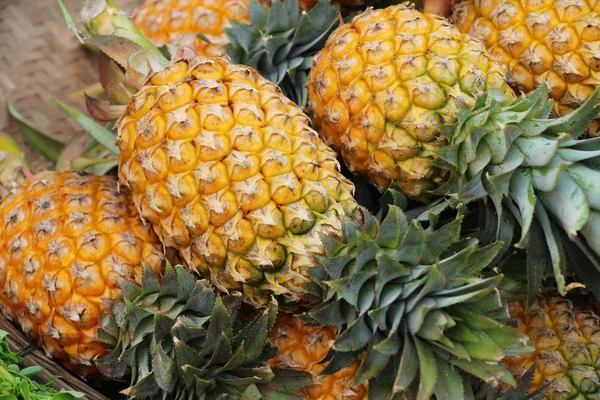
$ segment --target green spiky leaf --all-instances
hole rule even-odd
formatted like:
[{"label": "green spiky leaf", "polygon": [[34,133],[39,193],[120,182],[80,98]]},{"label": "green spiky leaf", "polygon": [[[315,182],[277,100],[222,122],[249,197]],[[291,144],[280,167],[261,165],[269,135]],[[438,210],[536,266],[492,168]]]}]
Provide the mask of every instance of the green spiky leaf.
[{"label": "green spiky leaf", "polygon": [[247,65],[257,69],[266,78],[279,85],[286,96],[301,106],[305,106],[307,102],[307,91],[305,87],[313,56],[321,50],[327,38],[339,24],[339,6],[330,4],[330,0],[320,0],[310,11],[299,13],[298,0],[274,0],[270,7],[261,4],[256,0],[251,0],[250,8],[251,22],[245,23],[231,20],[231,27],[224,29],[230,41],[226,47],[228,55],[233,62]]},{"label": "green spiky leaf", "polygon": [[[326,369],[325,373],[334,373],[347,362],[356,358],[356,354],[364,351],[354,383],[372,380],[389,383],[388,389],[395,395],[416,387],[418,399],[429,399],[434,393],[444,391],[465,399],[466,374],[482,368],[489,378],[512,384],[502,363],[503,356],[528,353],[533,350],[528,344],[528,337],[504,325],[508,316],[497,291],[503,276],[480,277],[476,276],[493,261],[503,246],[500,242],[480,248],[476,238],[461,238],[462,212],[452,221],[435,229],[436,217],[426,230],[416,219],[408,224],[403,213],[392,205],[381,224],[373,223],[373,218],[367,215],[346,224],[342,243],[330,248],[336,250],[322,258],[328,261],[318,268],[323,277],[335,272],[335,279],[323,279],[319,282],[327,293],[323,304],[308,313],[316,322],[338,325],[340,333],[333,345],[334,354],[329,357],[333,366]],[[384,395],[380,387],[374,388],[370,385],[370,395],[379,398]],[[339,261],[345,268],[328,269]]]},{"label": "green spiky leaf", "polygon": [[[567,256],[564,243],[560,240],[561,230],[572,240],[585,241],[588,247],[578,249],[585,258],[595,265],[600,252],[600,204],[597,200],[600,196],[600,139],[578,139],[587,125],[600,111],[597,101],[600,97],[600,89],[596,90],[580,108],[560,118],[548,119],[548,111],[552,106],[546,85],[541,85],[537,90],[512,101],[504,94],[494,90],[480,96],[472,108],[459,111],[458,123],[448,126],[446,133],[450,145],[437,151],[443,165],[450,171],[450,180],[434,192],[439,195],[448,196],[466,204],[481,199],[491,199],[497,219],[496,240],[507,236],[506,225],[503,220],[505,214],[509,214],[521,231],[517,246],[528,250],[528,297],[533,298],[538,293],[547,265],[551,265],[559,292],[565,293]],[[587,256],[587,250],[592,250],[596,255]],[[600,273],[595,269],[596,279],[600,279]]]},{"label": "green spiky leaf", "polygon": [[102,372],[113,378],[122,378],[131,371],[131,386],[125,392],[133,399],[195,398],[218,399],[222,396],[234,398],[255,393],[273,396],[277,393],[297,394],[298,382],[290,387],[287,383],[274,381],[274,375],[267,361],[272,355],[267,336],[274,323],[277,312],[277,305],[274,301],[252,321],[241,321],[237,319],[237,311],[241,302],[241,295],[237,293],[222,297],[216,296],[210,283],[204,280],[197,281],[182,266],[172,267],[168,265],[162,278],[149,267],[144,267],[142,284],[138,286],[131,282],[122,282],[122,287],[128,287],[124,302],[116,303],[111,313],[103,318],[101,336],[105,342],[117,344],[115,349],[108,355],[99,359],[97,365]]}]

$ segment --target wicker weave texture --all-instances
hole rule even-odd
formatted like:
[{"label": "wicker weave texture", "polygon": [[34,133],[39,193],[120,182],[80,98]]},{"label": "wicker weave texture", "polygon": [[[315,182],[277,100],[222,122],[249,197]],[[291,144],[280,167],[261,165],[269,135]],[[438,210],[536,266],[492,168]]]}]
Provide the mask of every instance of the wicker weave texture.
[{"label": "wicker weave texture", "polygon": [[[56,0],[0,0],[0,105],[0,133],[7,133],[15,138],[24,150],[33,170],[51,166],[48,162],[40,157],[30,146],[25,145],[17,133],[15,124],[11,122],[5,106],[6,99],[11,99],[19,111],[37,127],[60,140],[68,141],[83,132],[53,101],[55,97],[84,110],[82,88],[97,82],[94,55],[82,48],[73,34],[67,29],[57,4]],[[80,9],[85,2],[82,0],[63,0],[74,18],[78,18]],[[116,5],[130,11],[140,1],[134,0],[115,0]]]}]

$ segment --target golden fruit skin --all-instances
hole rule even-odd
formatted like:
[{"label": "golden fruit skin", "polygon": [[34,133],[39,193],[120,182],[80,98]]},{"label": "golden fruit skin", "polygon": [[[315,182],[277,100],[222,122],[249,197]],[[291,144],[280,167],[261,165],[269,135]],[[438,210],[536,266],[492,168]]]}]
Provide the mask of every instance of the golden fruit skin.
[{"label": "golden fruit skin", "polygon": [[459,32],[457,28],[441,17],[422,13],[404,4],[381,9],[369,9],[335,31],[329,38],[323,50],[314,58],[308,84],[310,109],[317,131],[340,153],[351,170],[368,176],[379,189],[384,190],[394,181],[408,197],[426,201],[429,191],[444,182],[446,173],[434,165],[435,157],[433,150],[447,143],[441,129],[447,124],[455,122],[457,111],[461,104],[471,104],[478,94],[491,88],[496,88],[510,94],[510,89],[505,82],[505,70],[500,64],[493,61],[480,43]]},{"label": "golden fruit skin", "polygon": [[551,400],[594,398],[600,397],[600,319],[592,311],[576,309],[569,300],[559,297],[541,298],[531,307],[529,314],[525,313],[525,301],[509,303],[511,322],[518,330],[531,338],[536,349],[534,353],[517,357],[508,357],[505,361],[511,373],[517,377],[522,376],[535,362],[536,370],[531,386],[532,391],[545,384],[550,384],[545,398]]},{"label": "golden fruit skin", "polygon": [[277,354],[269,361],[273,368],[292,369],[307,372],[313,375],[313,384],[301,390],[310,400],[350,400],[367,399],[367,383],[357,386],[353,386],[352,381],[359,365],[358,361],[332,375],[324,376],[316,376],[323,370],[327,364],[319,364],[320,360],[326,356],[336,336],[336,328],[331,326],[312,325],[308,324],[301,319],[281,312],[273,329],[270,334],[271,343],[278,348]]},{"label": "golden fruit skin", "polygon": [[210,43],[195,37],[195,47],[197,52],[202,55],[225,56],[224,45],[228,43],[228,39],[222,28],[229,26],[229,20],[248,22],[250,18],[249,7],[249,0],[147,0],[134,10],[132,20],[136,27],[142,31],[155,45],[160,46],[168,44],[179,44],[184,35],[201,33],[209,39]]},{"label": "golden fruit skin", "polygon": [[29,178],[22,184],[12,188],[0,204],[0,219],[3,223],[0,235],[0,305],[4,315],[18,323],[22,330],[40,343],[47,352],[83,373],[93,370],[93,360],[110,350],[109,346],[99,341],[96,332],[102,315],[109,310],[113,301],[121,296],[119,279],[141,279],[141,261],[160,269],[163,259],[159,240],[151,230],[142,224],[127,192],[119,194],[116,179],[112,177],[89,175],[76,172],[41,172]]},{"label": "golden fruit skin", "polygon": [[214,57],[199,57],[194,59],[175,61],[165,70],[154,75],[146,86],[133,96],[126,113],[119,122],[119,173],[121,182],[132,189],[134,201],[144,219],[150,222],[165,245],[179,250],[188,266],[211,280],[221,290],[241,290],[246,300],[255,305],[265,305],[272,294],[281,295],[285,301],[304,301],[309,270],[315,263],[311,253],[323,251],[320,235],[326,232],[341,232],[341,218],[357,206],[353,198],[354,186],[340,173],[336,155],[309,126],[308,117],[274,85],[253,69]]},{"label": "golden fruit skin", "polygon": [[[453,19],[461,31],[483,41],[493,57],[509,68],[508,81],[516,90],[528,93],[544,82],[548,83],[552,98],[556,101],[555,110],[557,114],[563,115],[575,109],[588,98],[600,82],[600,3],[583,0],[478,0],[464,2],[457,5],[454,11]],[[597,133],[599,121],[595,119],[590,126],[591,133]]]}]

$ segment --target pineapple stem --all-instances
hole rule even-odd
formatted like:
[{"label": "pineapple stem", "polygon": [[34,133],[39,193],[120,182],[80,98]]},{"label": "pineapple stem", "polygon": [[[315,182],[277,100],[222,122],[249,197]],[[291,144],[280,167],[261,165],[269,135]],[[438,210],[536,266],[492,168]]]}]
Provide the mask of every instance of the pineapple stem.
[{"label": "pineapple stem", "polygon": [[116,36],[127,39],[153,54],[160,63],[164,66],[168,65],[168,60],[158,48],[142,33],[137,29],[125,12],[116,7],[112,1],[108,0],[90,0],[82,10],[82,17],[90,34],[98,36]]}]

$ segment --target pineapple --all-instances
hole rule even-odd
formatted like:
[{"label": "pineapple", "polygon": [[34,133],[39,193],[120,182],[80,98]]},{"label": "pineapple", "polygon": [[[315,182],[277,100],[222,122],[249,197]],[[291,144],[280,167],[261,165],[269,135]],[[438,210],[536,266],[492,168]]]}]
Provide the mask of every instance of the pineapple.
[{"label": "pineapple", "polygon": [[[597,47],[600,36],[600,19],[597,14],[597,7],[593,2],[582,0],[573,1],[565,0],[551,0],[542,2],[531,0],[495,0],[491,1],[466,1],[457,5],[454,11],[453,19],[461,31],[483,41],[491,54],[496,60],[509,67],[508,81],[516,90],[528,93],[544,82],[549,85],[551,96],[556,101],[554,109],[558,115],[565,115],[579,106],[587,99],[598,85],[598,72],[600,68],[600,58]],[[600,119],[595,119],[590,126],[590,133],[596,134],[600,126]]]},{"label": "pineapple", "polygon": [[407,197],[423,200],[430,196],[427,192],[445,182],[448,174],[436,164],[436,150],[448,143],[441,128],[456,121],[458,109],[464,105],[472,105],[477,95],[494,87],[509,95],[511,91],[505,81],[505,68],[490,58],[481,43],[470,38],[441,17],[421,13],[409,5],[403,4],[381,9],[369,9],[335,31],[328,39],[323,50],[315,56],[308,82],[309,109],[316,128],[332,147],[340,152],[351,171],[366,175],[382,191],[394,181]]},{"label": "pineapple", "polygon": [[248,21],[250,17],[249,0],[147,0],[133,11],[132,20],[136,27],[146,35],[155,45],[160,46],[168,44],[179,44],[185,35],[202,34],[208,41],[200,37],[195,37],[195,47],[198,54],[206,55],[221,56],[225,55],[224,46],[228,41],[223,28],[229,25],[230,20],[237,21]]},{"label": "pineapple", "polygon": [[97,332],[102,314],[109,310],[112,302],[120,297],[119,279],[140,280],[142,261],[158,270],[163,260],[160,243],[152,231],[141,223],[127,191],[118,193],[116,178],[72,172],[41,172],[27,179],[24,183],[12,187],[0,203],[0,218],[4,223],[0,235],[0,303],[3,314],[18,323],[26,334],[38,341],[47,352],[83,373],[93,370],[93,360],[110,349],[99,338]]},{"label": "pineapple", "polygon": [[600,397],[600,324],[600,319],[592,311],[575,308],[569,300],[559,297],[541,297],[533,305],[527,313],[525,301],[509,303],[509,310],[512,318],[511,323],[521,332],[529,336],[535,345],[536,351],[530,354],[506,359],[506,364],[515,376],[522,376],[530,367],[535,366],[535,372],[531,385],[531,391],[548,384],[546,399],[552,400],[573,399],[591,399]]},{"label": "pineapple", "polygon": [[[220,57],[197,56],[191,49],[182,49],[170,63],[156,56],[156,48],[143,43],[148,40],[119,11],[109,4],[88,14],[87,28],[94,35],[118,30],[123,37],[129,37],[146,52],[135,51],[132,57],[142,53],[148,57],[146,62],[127,62],[127,69],[117,78],[136,77],[139,85],[126,106],[117,106],[122,113],[116,124],[120,182],[132,189],[134,201],[143,218],[150,223],[165,245],[179,251],[189,268],[210,279],[222,291],[241,291],[250,304],[263,307],[274,294],[285,304],[312,303],[319,300],[304,289],[315,261],[311,253],[322,252],[321,233],[340,233],[342,218],[356,208],[353,184],[341,174],[337,156],[310,127],[308,118],[299,107],[283,95],[278,87],[247,66],[233,64]],[[111,40],[120,42],[120,38],[91,36],[103,51],[112,48]],[[135,68],[140,65],[158,66],[159,72],[144,74]],[[119,82],[106,84],[111,87],[122,87]]]},{"label": "pineapple", "polygon": [[[337,156],[310,127],[308,118],[297,105],[284,96],[279,88],[250,67],[233,64],[220,57],[197,56],[191,49],[184,49],[163,69],[155,47],[142,44],[148,40],[128,22],[120,10],[108,4],[89,13],[86,23],[91,34],[119,31],[120,37],[131,37],[134,44],[149,51],[117,56],[121,60],[144,53],[147,61],[126,62],[127,68],[118,78],[132,77],[126,83],[136,80],[139,84],[116,124],[120,182],[132,189],[134,201],[143,218],[151,224],[165,246],[178,250],[189,268],[210,279],[222,291],[242,291],[247,302],[255,306],[264,306],[274,294],[285,305],[311,304],[320,300],[306,290],[305,285],[310,282],[310,271],[315,265],[313,254],[323,251],[320,235],[324,233],[341,233],[341,220],[356,209],[353,184],[341,174]],[[121,42],[114,36],[95,39],[102,51],[115,55],[111,41]],[[161,71],[145,75],[135,68],[140,65],[156,67]]]},{"label": "pineapple", "polygon": [[321,234],[341,232],[341,219],[356,208],[352,183],[341,175],[335,154],[309,126],[309,120],[296,105],[282,95],[276,86],[248,67],[231,64],[221,58],[194,57],[175,60],[164,70],[153,75],[142,89],[132,97],[126,112],[118,121],[119,171],[120,182],[132,189],[133,198],[142,218],[151,223],[164,245],[178,250],[190,268],[211,279],[221,291],[242,291],[249,303],[264,306],[274,293],[286,303],[310,302],[303,285],[310,281],[309,272],[315,265],[312,253],[322,252]]},{"label": "pineapple", "polygon": [[270,334],[271,342],[278,350],[276,355],[270,361],[271,366],[276,368],[293,369],[309,372],[313,377],[313,384],[301,390],[308,399],[320,400],[353,399],[366,399],[367,384],[353,386],[352,381],[358,367],[358,361],[332,375],[317,376],[327,365],[320,362],[330,350],[331,344],[336,338],[336,328],[331,326],[323,326],[307,323],[301,318],[282,313],[278,317],[274,327]]}]

